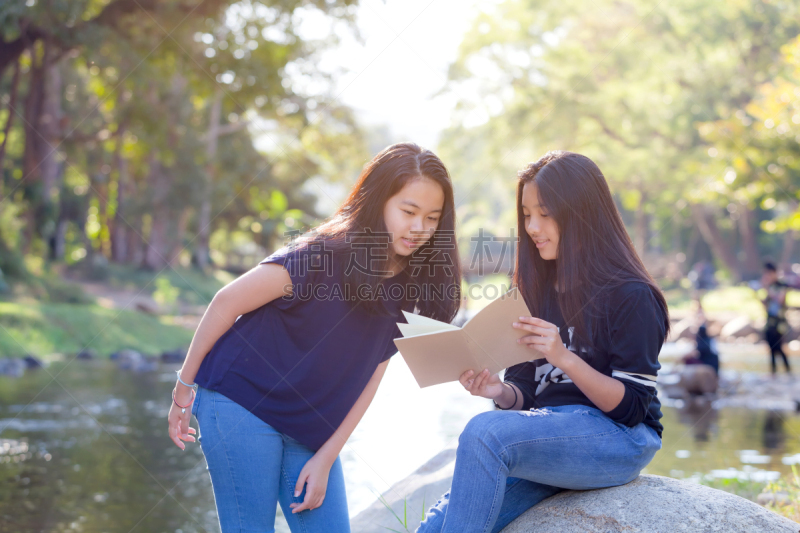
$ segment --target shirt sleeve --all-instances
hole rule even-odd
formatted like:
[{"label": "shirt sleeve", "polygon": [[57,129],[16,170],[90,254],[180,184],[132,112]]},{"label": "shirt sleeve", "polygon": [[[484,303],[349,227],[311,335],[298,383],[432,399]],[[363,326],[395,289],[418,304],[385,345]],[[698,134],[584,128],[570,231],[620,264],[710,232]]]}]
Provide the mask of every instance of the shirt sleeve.
[{"label": "shirt sleeve", "polygon": [[294,306],[299,302],[313,298],[316,285],[325,282],[326,276],[331,279],[333,275],[333,257],[327,252],[314,250],[306,248],[290,248],[286,247],[277,251],[260,262],[260,264],[280,264],[286,269],[290,277],[292,286],[292,294],[273,301],[278,308],[285,310]]},{"label": "shirt sleeve", "polygon": [[651,402],[656,394],[657,373],[660,368],[658,356],[665,340],[664,322],[654,297],[649,287],[642,286],[630,291],[616,307],[616,311],[610,319],[610,342],[609,351],[611,376],[625,385],[625,393],[619,405],[606,414],[610,419],[630,427],[636,426],[645,419]]},{"label": "shirt sleeve", "polygon": [[382,363],[389,359],[399,351],[394,343],[394,339],[402,337],[402,334],[396,324],[394,330],[387,344],[386,348],[382,357],[380,361]]},{"label": "shirt sleeve", "polygon": [[504,377],[505,382],[516,386],[522,394],[523,404],[520,410],[528,410],[532,408],[534,404],[535,393],[537,385],[533,378],[535,375],[535,364],[526,362],[507,368]]}]

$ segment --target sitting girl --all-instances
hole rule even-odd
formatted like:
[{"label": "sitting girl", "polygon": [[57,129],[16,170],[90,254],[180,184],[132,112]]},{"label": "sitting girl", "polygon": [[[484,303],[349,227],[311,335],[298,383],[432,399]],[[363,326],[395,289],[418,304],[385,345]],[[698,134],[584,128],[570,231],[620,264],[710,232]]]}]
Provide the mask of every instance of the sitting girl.
[{"label": "sitting girl", "polygon": [[519,242],[514,279],[534,317],[521,317],[513,326],[530,333],[519,341],[546,357],[511,367],[505,372],[504,381],[486,371],[466,371],[459,380],[471,394],[493,399],[500,411],[484,412],[471,420],[460,437],[451,489],[429,512],[417,532],[478,533],[498,532],[534,504],[565,489],[592,489],[623,484],[633,481],[661,447],[660,405],[655,387],[659,353],[669,328],[668,313],[664,297],[635,252],[601,171],[590,159],[577,153],[550,152],[520,173],[517,190]]}]

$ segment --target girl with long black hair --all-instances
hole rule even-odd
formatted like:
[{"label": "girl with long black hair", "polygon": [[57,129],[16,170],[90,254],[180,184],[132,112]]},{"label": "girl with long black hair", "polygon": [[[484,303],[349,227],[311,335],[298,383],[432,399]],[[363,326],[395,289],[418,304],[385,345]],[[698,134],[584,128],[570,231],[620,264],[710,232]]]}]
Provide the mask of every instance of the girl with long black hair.
[{"label": "girl with long black hair", "polygon": [[395,349],[393,339],[401,335],[395,323],[416,307],[423,315],[450,322],[459,308],[460,273],[454,234],[455,216],[452,184],[445,166],[436,155],[409,142],[388,146],[367,164],[348,198],[329,220],[218,291],[201,320],[177,380],[168,417],[170,438],[183,450],[196,431],[188,426],[192,413],[197,417],[202,449],[207,462],[222,532],[272,532],[279,503],[292,532],[349,533],[349,518],[342,467],[338,455],[371,402]]},{"label": "girl with long black hair", "polygon": [[504,380],[486,371],[466,371],[460,381],[471,394],[493,399],[500,410],[482,413],[471,420],[460,437],[451,489],[429,512],[417,532],[486,533],[499,531],[530,507],[564,489],[591,489],[623,484],[635,479],[661,446],[660,404],[655,389],[659,353],[669,329],[668,312],[664,297],[636,254],[600,169],[588,157],[559,150],[546,155],[520,172],[517,191],[519,242],[514,280],[533,315],[512,325],[531,334],[519,340],[546,357],[506,369]]}]

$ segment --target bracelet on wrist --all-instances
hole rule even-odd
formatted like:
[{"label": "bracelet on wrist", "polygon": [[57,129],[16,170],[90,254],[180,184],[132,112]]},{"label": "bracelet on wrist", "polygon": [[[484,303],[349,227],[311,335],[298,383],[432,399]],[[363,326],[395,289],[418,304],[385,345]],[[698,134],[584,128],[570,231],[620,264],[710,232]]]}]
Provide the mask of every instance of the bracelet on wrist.
[{"label": "bracelet on wrist", "polygon": [[505,410],[510,410],[514,408],[515,407],[518,400],[518,396],[517,391],[515,387],[508,383],[504,382],[503,385],[505,385],[509,386],[514,394],[514,401],[511,405],[510,407],[506,408],[501,407],[496,401],[497,400],[493,400],[494,405],[498,408],[496,409]]},{"label": "bracelet on wrist", "polygon": [[180,373],[180,370],[176,370],[177,378],[178,376],[178,381],[183,385],[194,390],[195,389],[199,386],[195,383],[191,384],[188,384],[182,380]]},{"label": "bracelet on wrist", "polygon": [[187,408],[191,406],[195,398],[195,392],[193,388],[192,390],[191,395],[191,400],[186,405],[182,405],[177,402],[176,395],[176,389],[174,388],[172,392],[172,397],[174,404],[180,408],[181,408],[181,413],[185,413]]}]

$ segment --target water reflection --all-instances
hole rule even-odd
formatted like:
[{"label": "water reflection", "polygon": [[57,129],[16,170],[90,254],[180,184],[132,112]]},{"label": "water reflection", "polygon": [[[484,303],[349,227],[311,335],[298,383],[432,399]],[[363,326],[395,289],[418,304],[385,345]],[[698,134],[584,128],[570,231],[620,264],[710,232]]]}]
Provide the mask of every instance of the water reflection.
[{"label": "water reflection", "polygon": [[732,408],[716,409],[712,402],[701,397],[673,403],[664,409],[664,424],[663,447],[646,470],[647,473],[682,478],[698,479],[703,478],[722,478],[758,482],[773,481],[790,472],[795,457],[800,457],[800,418],[794,412]]},{"label": "water reflection", "polygon": [[[136,374],[122,373],[106,362],[75,362],[67,367],[54,383],[45,371],[32,372],[17,380],[3,379],[0,385],[0,514],[6,532],[61,531],[217,531],[216,519],[204,462],[197,446],[181,453],[164,435],[168,402],[147,406],[153,397],[169,398],[170,385],[159,381],[158,374]],[[61,369],[55,365],[48,370],[54,375]]]},{"label": "water reflection", "polygon": [[704,396],[700,396],[682,400],[677,409],[679,421],[685,426],[690,428],[696,442],[707,442],[711,440],[711,432],[718,422],[719,414],[718,410],[714,408],[711,401]]},{"label": "water reflection", "polygon": [[764,423],[764,427],[762,435],[762,441],[764,449],[768,451],[780,451],[784,446],[786,436],[784,428],[784,417],[788,415],[775,411],[767,411]]},{"label": "water reflection", "polygon": [[[77,361],[67,366],[54,383],[46,371],[31,372],[19,379],[0,379],[0,531],[27,532],[101,531],[115,533],[163,531],[218,532],[211,487],[199,446],[190,446],[182,453],[165,436],[167,408],[174,375],[172,368],[162,368],[159,372],[135,374],[121,371],[106,361]],[[351,511],[356,512],[372,502],[374,493],[403,477],[446,444],[454,441],[466,421],[478,411],[490,408],[488,402],[470,404],[462,390],[435,388],[419,390],[410,377],[391,367],[377,399],[343,454],[347,474]],[[790,472],[792,464],[800,464],[800,416],[794,413],[726,408],[719,411],[707,402],[698,401],[664,409],[664,445],[646,472],[684,478],[706,475],[752,479],[769,479]],[[63,366],[53,365],[48,371],[55,376]],[[285,522],[280,522],[277,531],[286,531]],[[385,435],[408,435],[405,439]]]}]

